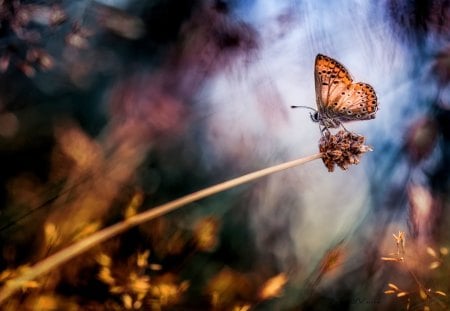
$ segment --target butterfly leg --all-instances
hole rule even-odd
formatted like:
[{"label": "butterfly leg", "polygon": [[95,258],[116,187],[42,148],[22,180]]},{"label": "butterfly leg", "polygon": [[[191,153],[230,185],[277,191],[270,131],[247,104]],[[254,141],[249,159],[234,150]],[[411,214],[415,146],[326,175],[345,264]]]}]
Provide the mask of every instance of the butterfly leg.
[{"label": "butterfly leg", "polygon": [[329,137],[330,133],[331,135],[329,128],[325,126],[321,127],[321,133],[322,137],[325,137],[324,132],[327,132]]},{"label": "butterfly leg", "polygon": [[349,130],[347,130],[345,126],[341,123],[340,124],[340,125],[346,132],[351,133]]},{"label": "butterfly leg", "polygon": [[355,132],[352,132],[347,129],[347,127],[346,129],[342,123],[340,125],[343,129],[344,130],[348,133],[353,134],[355,134]]}]

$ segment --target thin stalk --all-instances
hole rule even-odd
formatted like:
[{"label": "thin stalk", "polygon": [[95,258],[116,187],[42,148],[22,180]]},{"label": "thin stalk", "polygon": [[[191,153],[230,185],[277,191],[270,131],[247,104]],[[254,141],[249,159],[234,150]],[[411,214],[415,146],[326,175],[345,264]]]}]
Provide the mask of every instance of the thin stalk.
[{"label": "thin stalk", "polygon": [[7,282],[4,287],[0,290],[0,304],[22,287],[25,283],[34,279],[48,272],[75,257],[87,251],[96,245],[121,233],[131,228],[168,213],[185,205],[229,189],[277,172],[291,168],[323,157],[321,152],[313,155],[287,162],[247,174],[239,177],[204,189],[190,194],[175,200],[153,208],[141,213],[128,218],[118,223],[103,229],[61,250],[37,263],[20,276]]}]

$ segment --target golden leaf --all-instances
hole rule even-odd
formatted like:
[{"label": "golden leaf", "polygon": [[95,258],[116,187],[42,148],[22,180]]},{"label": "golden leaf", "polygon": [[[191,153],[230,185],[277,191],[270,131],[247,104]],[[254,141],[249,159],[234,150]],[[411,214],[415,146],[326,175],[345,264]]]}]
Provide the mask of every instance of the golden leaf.
[{"label": "golden leaf", "polygon": [[181,297],[184,292],[189,286],[189,282],[185,281],[181,282],[181,284],[176,284],[175,279],[175,275],[168,274],[154,281],[150,289],[150,293],[153,298],[158,300],[159,304],[164,306],[165,305],[169,305],[177,302]]},{"label": "golden leaf", "polygon": [[393,289],[397,291],[399,291],[399,289],[396,285],[392,283],[388,283],[388,286]]},{"label": "golden leaf", "polygon": [[125,210],[124,214],[124,218],[127,219],[137,214],[137,212],[139,208],[142,204],[144,199],[144,196],[142,192],[136,192],[133,196]]},{"label": "golden leaf", "polygon": [[216,275],[209,279],[207,287],[207,291],[211,298],[211,303],[216,307],[223,304],[227,304],[235,301],[237,296],[245,296],[250,295],[250,291],[252,290],[252,286],[251,282],[247,278],[247,277],[239,272],[227,267],[223,267],[221,271],[216,274]]},{"label": "golden leaf", "polygon": [[0,274],[0,282],[1,282],[10,278],[14,276],[14,271],[11,269],[7,269],[3,271]]},{"label": "golden leaf", "polygon": [[138,278],[131,283],[131,288],[133,292],[138,293],[147,293],[150,287],[150,278],[147,276],[143,276]]},{"label": "golden leaf", "polygon": [[444,256],[448,255],[449,251],[447,247],[441,247],[440,249],[440,253]]},{"label": "golden leaf", "polygon": [[429,255],[433,257],[437,258],[437,254],[433,248],[429,247],[427,247],[426,250]]},{"label": "golden leaf", "polygon": [[19,266],[16,270],[18,275],[19,273],[20,275],[28,273],[31,268],[30,266],[26,264],[27,265],[23,265]]},{"label": "golden leaf", "polygon": [[187,290],[189,288],[190,284],[190,282],[188,281],[183,281],[179,286],[179,291],[183,292]]},{"label": "golden leaf", "polygon": [[36,281],[31,281],[33,280],[29,281],[28,281],[23,284],[23,289],[38,288],[40,284]]},{"label": "golden leaf", "polygon": [[123,304],[126,309],[132,309],[132,299],[130,295],[129,294],[125,294],[121,296]]},{"label": "golden leaf", "polygon": [[111,266],[112,261],[110,257],[104,253],[101,253],[97,255],[95,259],[99,265],[107,267]]},{"label": "golden leaf", "polygon": [[158,264],[150,264],[149,266],[150,270],[157,271],[163,270],[162,269],[162,265]]},{"label": "golden leaf", "polygon": [[445,292],[441,291],[435,291],[436,294],[443,296],[447,296],[447,294]]},{"label": "golden leaf", "polygon": [[402,261],[398,258],[390,257],[381,257],[381,260],[388,261],[398,261],[396,262]]},{"label": "golden leaf", "polygon": [[245,304],[243,305],[238,305],[234,306],[232,310],[235,311],[249,311],[251,307],[251,305],[249,304]]},{"label": "golden leaf", "polygon": [[259,297],[264,300],[266,299],[270,299],[275,297],[280,296],[282,290],[288,280],[285,274],[281,273],[267,280],[262,286],[259,292]]},{"label": "golden leaf", "polygon": [[33,307],[34,307],[34,310],[57,310],[58,308],[58,302],[54,295],[42,295],[38,298],[37,298],[35,303]]},{"label": "golden leaf", "polygon": [[112,286],[111,288],[110,286],[109,292],[115,294],[119,294],[124,292],[124,288],[121,286]]},{"label": "golden leaf", "polygon": [[142,301],[148,293],[148,292],[143,293],[145,292],[141,293],[138,293],[136,298],[138,302],[139,301]]},{"label": "golden leaf", "polygon": [[397,291],[391,290],[385,290],[384,293],[387,294],[392,294],[396,292]]},{"label": "golden leaf", "polygon": [[56,246],[58,243],[60,239],[60,235],[54,223],[45,223],[44,227],[44,231],[46,243],[48,245]]},{"label": "golden leaf", "polygon": [[99,272],[98,275],[99,280],[100,280],[106,284],[110,285],[114,285],[115,284],[115,280],[112,276],[111,273],[111,269],[110,271],[109,267],[102,267]]},{"label": "golden leaf", "polygon": [[137,266],[141,268],[144,267],[146,267],[148,263],[148,259],[151,251],[147,250],[142,253],[140,251],[137,255]]},{"label": "golden leaf", "polygon": [[426,293],[423,289],[420,289],[419,294],[420,294],[420,298],[423,300],[426,300],[428,296]]},{"label": "golden leaf", "polygon": [[439,261],[435,261],[433,262],[429,265],[429,269],[434,269],[438,268],[441,264]]},{"label": "golden leaf", "polygon": [[160,303],[164,305],[168,305],[171,301],[175,301],[178,297],[179,294],[177,286],[174,284],[159,284],[156,286],[152,286],[153,294],[154,296],[159,298]]},{"label": "golden leaf", "polygon": [[72,240],[75,241],[81,240],[82,239],[90,235],[98,230],[101,224],[99,221],[95,221],[97,222],[92,222],[85,225],[81,227],[79,231],[76,233]]},{"label": "golden leaf", "polygon": [[408,295],[408,293],[406,292],[401,292],[397,294],[397,297],[402,297]]},{"label": "golden leaf", "polygon": [[216,218],[212,217],[205,217],[198,222],[195,227],[194,232],[194,237],[196,241],[197,247],[202,251],[210,251],[216,248],[218,242],[219,222]]}]

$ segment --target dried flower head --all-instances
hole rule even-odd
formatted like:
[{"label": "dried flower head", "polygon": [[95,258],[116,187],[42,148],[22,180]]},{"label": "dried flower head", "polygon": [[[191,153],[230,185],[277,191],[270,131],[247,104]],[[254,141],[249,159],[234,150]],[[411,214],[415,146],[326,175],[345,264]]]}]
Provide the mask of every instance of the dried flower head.
[{"label": "dried flower head", "polygon": [[319,142],[319,149],[322,154],[322,159],[329,172],[334,171],[334,164],[338,165],[341,169],[346,170],[350,164],[359,164],[359,158],[362,154],[372,150],[372,148],[364,144],[364,136],[346,131],[342,130],[333,136],[330,132],[326,131]]}]

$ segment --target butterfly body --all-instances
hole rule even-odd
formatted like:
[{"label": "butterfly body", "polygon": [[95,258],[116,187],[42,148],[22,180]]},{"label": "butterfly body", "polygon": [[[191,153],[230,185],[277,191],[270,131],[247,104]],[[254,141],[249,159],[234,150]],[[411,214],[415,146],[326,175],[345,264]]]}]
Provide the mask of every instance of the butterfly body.
[{"label": "butterfly body", "polygon": [[315,62],[315,68],[314,72],[315,80],[316,101],[318,109],[316,113],[310,116],[314,121],[318,122],[325,128],[335,128],[340,127],[341,123],[358,120],[365,120],[374,119],[378,109],[377,98],[374,89],[368,84],[360,82],[354,83],[347,69],[337,61],[325,55],[317,54]]}]

